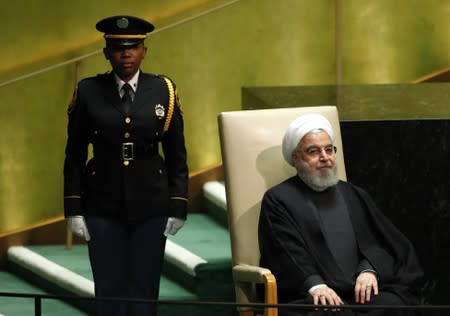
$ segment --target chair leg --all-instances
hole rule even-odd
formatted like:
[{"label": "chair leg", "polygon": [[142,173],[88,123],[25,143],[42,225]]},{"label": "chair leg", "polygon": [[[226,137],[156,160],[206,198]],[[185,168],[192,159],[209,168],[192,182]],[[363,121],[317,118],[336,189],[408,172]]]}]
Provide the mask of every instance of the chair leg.
[{"label": "chair leg", "polygon": [[[272,274],[266,274],[262,277],[264,277],[265,291],[265,303],[270,304],[276,304],[278,303],[277,292],[276,277]],[[267,316],[278,316],[278,308],[274,307],[268,307],[270,308],[265,308],[264,315]]]},{"label": "chair leg", "polygon": [[254,316],[254,312],[251,310],[248,310],[244,311],[240,311],[239,316]]}]

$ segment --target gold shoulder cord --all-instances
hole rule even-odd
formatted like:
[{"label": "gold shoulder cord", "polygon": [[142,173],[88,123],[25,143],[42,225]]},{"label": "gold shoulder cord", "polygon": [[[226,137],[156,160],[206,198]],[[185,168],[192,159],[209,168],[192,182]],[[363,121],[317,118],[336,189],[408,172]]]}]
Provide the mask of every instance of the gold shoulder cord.
[{"label": "gold shoulder cord", "polygon": [[163,129],[163,133],[167,132],[169,128],[174,109],[175,97],[175,93],[174,88],[172,83],[168,78],[164,77],[163,78],[166,83],[168,89],[169,95],[169,106],[166,118]]}]

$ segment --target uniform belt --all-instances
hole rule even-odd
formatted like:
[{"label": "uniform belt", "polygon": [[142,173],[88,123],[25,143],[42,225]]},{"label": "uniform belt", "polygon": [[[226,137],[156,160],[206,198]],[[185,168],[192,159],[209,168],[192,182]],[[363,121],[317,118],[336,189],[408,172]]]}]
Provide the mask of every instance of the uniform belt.
[{"label": "uniform belt", "polygon": [[158,153],[158,148],[157,144],[151,143],[124,142],[113,148],[109,147],[94,145],[94,156],[101,159],[116,160],[127,160],[144,159],[148,159],[152,157]]}]

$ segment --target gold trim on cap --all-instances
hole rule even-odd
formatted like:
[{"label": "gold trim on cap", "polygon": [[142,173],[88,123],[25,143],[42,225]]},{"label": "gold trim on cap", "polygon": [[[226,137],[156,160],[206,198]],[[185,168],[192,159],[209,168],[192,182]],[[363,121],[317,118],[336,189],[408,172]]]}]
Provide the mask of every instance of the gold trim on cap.
[{"label": "gold trim on cap", "polygon": [[144,39],[148,36],[144,35],[135,35],[117,34],[105,34],[104,37],[106,39]]}]

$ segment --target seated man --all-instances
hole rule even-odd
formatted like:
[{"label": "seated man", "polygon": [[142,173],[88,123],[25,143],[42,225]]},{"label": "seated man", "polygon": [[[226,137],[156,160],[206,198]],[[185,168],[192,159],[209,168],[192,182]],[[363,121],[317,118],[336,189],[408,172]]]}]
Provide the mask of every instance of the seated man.
[{"label": "seated man", "polygon": [[[259,241],[261,257],[261,266],[270,269],[277,279],[279,302],[322,305],[362,304],[397,305],[418,304],[423,273],[412,245],[407,239],[377,208],[367,192],[347,182],[338,180],[336,171],[334,135],[331,125],[325,117],[317,114],[306,114],[293,121],[288,127],[283,138],[282,149],[285,160],[297,170],[297,174],[267,191],[262,201],[259,223]],[[380,309],[358,310],[342,309],[338,315],[407,315],[407,311],[384,311]],[[305,311],[280,308],[279,315],[308,315]],[[310,311],[311,315],[320,315],[321,311],[317,312]]]}]

